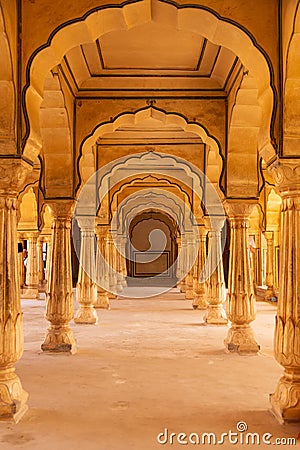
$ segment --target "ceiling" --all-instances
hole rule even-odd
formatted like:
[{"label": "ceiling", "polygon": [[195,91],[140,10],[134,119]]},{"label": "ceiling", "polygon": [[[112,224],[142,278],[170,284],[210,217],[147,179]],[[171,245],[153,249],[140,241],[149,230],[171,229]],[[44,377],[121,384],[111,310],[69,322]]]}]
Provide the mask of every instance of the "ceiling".
[{"label": "ceiling", "polygon": [[227,49],[211,43],[206,39],[191,32],[181,31],[171,27],[164,27],[160,24],[151,21],[144,25],[125,30],[117,30],[104,35],[93,43],[83,44],[70,50],[65,56],[60,66],[62,73],[69,85],[75,96],[91,96],[116,93],[120,91],[127,92],[150,92],[155,90],[155,95],[167,92],[190,92],[197,95],[224,95],[228,92],[242,67],[241,63],[235,55]]}]

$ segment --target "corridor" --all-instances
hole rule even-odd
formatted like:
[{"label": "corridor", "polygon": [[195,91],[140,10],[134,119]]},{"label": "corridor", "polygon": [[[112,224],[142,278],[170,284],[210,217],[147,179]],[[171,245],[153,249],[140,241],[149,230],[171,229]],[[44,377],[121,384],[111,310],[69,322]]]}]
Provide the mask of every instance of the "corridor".
[{"label": "corridor", "polygon": [[[6,450],[18,449],[31,450],[155,450],[161,448],[211,448],[213,445],[162,445],[157,442],[157,435],[167,428],[170,433],[196,433],[213,432],[218,436],[229,430],[236,431],[237,422],[247,422],[249,432],[274,434],[271,443],[276,438],[297,437],[300,429],[298,424],[279,426],[269,411],[268,393],[273,392],[282,369],[273,358],[272,342],[275,307],[265,302],[257,302],[258,314],[253,326],[257,339],[261,346],[261,353],[257,356],[242,357],[236,354],[227,354],[222,341],[227,333],[227,326],[204,326],[201,311],[192,309],[191,301],[184,300],[184,296],[175,289],[161,296],[142,299],[119,298],[111,301],[111,310],[96,310],[100,320],[97,326],[71,324],[78,346],[78,353],[73,356],[43,353],[40,349],[48,323],[43,317],[45,308],[44,301],[23,300],[25,343],[24,355],[17,364],[17,371],[22,380],[24,389],[30,393],[28,412],[17,426],[1,424],[0,435],[0,448]],[[227,442],[220,446],[224,449],[236,447]],[[249,445],[245,448],[265,448],[265,445]]]}]

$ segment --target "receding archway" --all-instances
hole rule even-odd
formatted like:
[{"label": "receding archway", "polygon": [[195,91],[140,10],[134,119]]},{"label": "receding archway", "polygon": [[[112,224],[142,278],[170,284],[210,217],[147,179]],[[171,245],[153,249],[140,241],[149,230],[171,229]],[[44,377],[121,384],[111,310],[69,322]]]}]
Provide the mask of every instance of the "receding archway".
[{"label": "receding archway", "polygon": [[130,224],[129,231],[129,240],[131,245],[127,245],[127,271],[133,284],[135,279],[143,279],[143,284],[147,286],[147,283],[168,286],[175,286],[177,281],[174,262],[176,261],[178,252],[176,242],[177,228],[173,219],[165,212],[157,210],[144,211],[133,218]]}]

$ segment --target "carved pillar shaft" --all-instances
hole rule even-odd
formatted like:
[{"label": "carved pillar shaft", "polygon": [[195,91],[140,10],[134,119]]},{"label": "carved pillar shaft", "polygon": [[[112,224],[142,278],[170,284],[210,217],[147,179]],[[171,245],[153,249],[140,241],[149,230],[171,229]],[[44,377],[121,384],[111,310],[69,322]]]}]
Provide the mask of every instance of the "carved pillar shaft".
[{"label": "carved pillar shaft", "polygon": [[115,298],[118,296],[116,295],[117,289],[117,274],[116,269],[117,271],[116,262],[116,250],[112,236],[111,231],[109,230],[106,238],[108,255],[107,253],[107,262],[109,265],[109,298]]},{"label": "carved pillar shaft", "polygon": [[207,324],[218,325],[222,325],[227,324],[228,321],[223,305],[225,301],[225,285],[223,268],[222,257],[221,234],[221,230],[224,223],[224,219],[220,220],[213,218],[210,229],[208,233],[209,242],[208,263],[208,270],[210,274],[209,280],[207,282],[208,309],[204,319]]},{"label": "carved pillar shaft", "polygon": [[108,287],[107,278],[105,273],[107,270],[105,266],[106,257],[105,253],[106,249],[106,229],[102,229],[99,225],[96,229],[97,243],[98,246],[96,252],[96,269],[97,291],[97,299],[94,305],[95,308],[109,309],[110,306],[107,289]]},{"label": "carved pillar shaft", "polygon": [[43,257],[43,241],[39,240],[38,241],[37,245],[38,253],[38,281],[41,286],[44,282],[45,278],[44,264]]},{"label": "carved pillar shaft", "polygon": [[27,236],[27,244],[28,256],[26,270],[26,287],[23,291],[22,296],[24,298],[34,298],[39,299],[38,285],[39,281],[39,272],[38,249],[37,245],[38,233],[29,233]]},{"label": "carved pillar shaft", "polygon": [[79,269],[77,287],[77,299],[80,305],[80,309],[77,311],[76,318],[73,320],[78,324],[96,324],[98,321],[98,317],[94,307],[97,300],[97,287],[95,281],[95,255],[94,248],[95,244],[94,237],[95,239],[94,224],[94,217],[77,217],[77,219],[81,232],[80,262]]},{"label": "carved pillar shaft", "polygon": [[126,237],[123,237],[123,235],[120,239],[121,241],[120,246],[121,252],[120,256],[121,258],[122,276],[123,274],[122,280],[122,284],[123,288],[127,286],[127,282],[126,279],[127,275],[126,260]]},{"label": "carved pillar shaft", "polygon": [[203,271],[206,259],[206,239],[207,231],[201,229],[199,239],[199,246],[197,260],[196,269],[194,273],[194,287],[195,297],[193,303],[193,308],[196,309],[203,310],[207,309],[208,305],[207,297],[206,280],[204,279],[204,275]]},{"label": "carved pillar shaft", "polygon": [[180,262],[179,260],[180,268],[180,276],[181,280],[180,285],[180,292],[185,293],[186,291],[186,277],[187,257],[187,243],[186,238],[183,234],[181,237],[181,245]]},{"label": "carved pillar shaft", "polygon": [[[20,288],[23,288],[25,281],[25,276],[24,257],[24,252],[22,249],[22,252],[18,252],[18,260],[19,274]],[[23,249],[23,241],[21,238],[20,238],[19,242],[22,246]]]},{"label": "carved pillar shaft", "polygon": [[58,200],[56,202],[52,201],[48,203],[53,216],[52,233],[52,242],[51,261],[46,298],[46,317],[50,324],[44,342],[41,347],[43,351],[48,352],[60,353],[63,352],[72,354],[76,352],[76,345],[72,330],[70,329],[69,322],[72,320],[74,312],[74,302],[72,284],[72,277],[70,236],[71,222],[74,202],[70,201]]},{"label": "carved pillar shaft", "polygon": [[266,238],[267,242],[267,248],[266,269],[266,280],[265,282],[267,286],[266,298],[269,299],[274,295],[274,234],[271,230],[270,232],[265,232],[264,234]]},{"label": "carved pillar shaft", "polygon": [[47,239],[46,259],[46,272],[45,276],[48,284],[50,276],[51,262],[51,248],[52,246],[51,237]]},{"label": "carved pillar shaft", "polygon": [[195,250],[197,247],[197,243],[192,239],[188,239],[187,243],[186,264],[187,262],[186,270],[189,270],[185,278],[185,283],[186,287],[185,294],[185,298],[188,300],[193,300],[195,296],[195,293],[193,289],[194,268],[195,262],[196,264],[195,257]]},{"label": "carved pillar shaft", "polygon": [[274,343],[275,358],[284,368],[284,374],[278,383],[275,393],[270,396],[273,412],[280,421],[300,421],[300,298],[299,294],[300,288],[300,170],[299,161],[292,162],[278,163],[271,169],[282,198],[282,204],[281,221],[282,227],[280,253],[280,275],[278,305],[276,319]]},{"label": "carved pillar shaft", "polygon": [[227,304],[227,316],[231,322],[231,327],[224,342],[227,349],[232,352],[236,352],[242,355],[249,354],[256,354],[260,348],[255,339],[253,331],[249,324],[256,318],[256,305],[250,260],[249,238],[248,231],[248,220],[255,203],[243,200],[239,201],[227,201],[225,205],[227,210],[230,223],[231,232],[230,237],[230,253]]},{"label": "carved pillar shaft", "polygon": [[17,233],[17,194],[24,185],[25,179],[30,170],[30,166],[21,160],[10,160],[0,159],[0,277],[1,281],[0,286],[0,420],[13,420],[17,423],[28,408],[26,404],[29,395],[23,389],[19,378],[16,374],[14,365],[21,358],[23,351],[23,335],[22,314],[20,300],[20,290],[18,264]]},{"label": "carved pillar shaft", "polygon": [[270,397],[273,412],[280,422],[287,421],[300,421],[300,298],[299,294],[300,286],[300,170],[299,161],[285,161],[282,165],[279,161],[272,166],[271,171],[282,198],[281,224],[280,267],[279,292],[275,329],[274,350],[276,359],[284,368],[283,376],[279,381],[275,392]]}]

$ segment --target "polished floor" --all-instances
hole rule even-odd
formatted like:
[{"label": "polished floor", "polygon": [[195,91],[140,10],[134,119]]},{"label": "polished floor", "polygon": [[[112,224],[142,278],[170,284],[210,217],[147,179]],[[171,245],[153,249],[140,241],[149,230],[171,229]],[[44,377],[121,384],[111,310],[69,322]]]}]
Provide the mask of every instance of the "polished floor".
[{"label": "polished floor", "polygon": [[[193,310],[190,301],[186,301],[175,289],[161,296],[142,299],[118,299],[111,301],[111,311],[98,311],[100,323],[96,326],[72,325],[78,344],[78,353],[72,356],[42,354],[40,348],[48,322],[43,318],[45,301],[23,300],[25,340],[25,349],[23,357],[17,365],[17,371],[25,388],[30,394],[28,413],[18,425],[0,424],[0,449],[61,450],[153,450],[161,448],[213,448],[209,443],[198,445],[194,433],[201,437],[204,432],[215,433],[218,438],[230,430],[237,432],[237,422],[246,422],[249,432],[272,434],[271,443],[277,438],[297,437],[300,431],[300,424],[280,426],[269,412],[268,396],[274,389],[282,370],[273,358],[272,341],[275,306],[258,302],[258,315],[254,328],[262,349],[260,356],[244,357],[224,352],[223,341],[228,327],[212,327],[203,325],[202,312]],[[184,433],[195,443],[179,444],[176,440],[180,432]],[[226,441],[219,446],[224,449],[244,447],[240,442],[237,446]],[[256,444],[244,448],[267,448],[267,444]],[[163,446],[166,434],[168,429],[168,442]],[[160,438],[162,444],[158,443],[157,436],[164,431]],[[170,441],[170,433],[177,433]],[[293,444],[285,448],[296,448]]]}]

